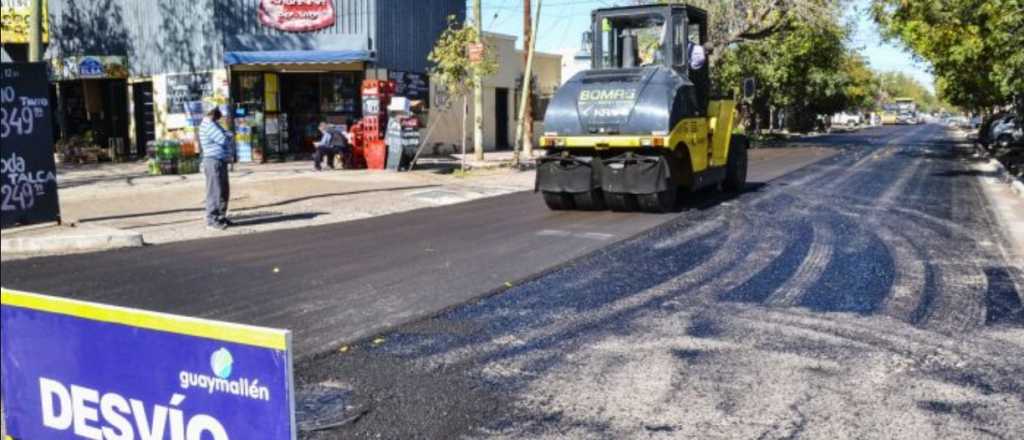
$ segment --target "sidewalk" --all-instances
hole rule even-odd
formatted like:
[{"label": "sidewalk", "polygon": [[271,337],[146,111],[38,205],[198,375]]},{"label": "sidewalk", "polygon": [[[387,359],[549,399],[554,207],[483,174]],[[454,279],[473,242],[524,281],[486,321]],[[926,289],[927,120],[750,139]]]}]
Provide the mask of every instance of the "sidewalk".
[{"label": "sidewalk", "polygon": [[[23,244],[60,235],[92,233],[91,240],[101,240],[106,236],[139,233],[147,245],[335,223],[466,201],[532,189],[534,174],[505,167],[512,154],[489,153],[486,161],[474,162],[473,170],[465,174],[452,172],[458,167],[458,159],[424,159],[415,171],[402,173],[362,170],[342,170],[315,172],[308,161],[257,165],[239,164],[231,174],[231,195],[229,216],[236,226],[226,231],[207,230],[203,217],[204,177],[200,174],[177,176],[149,176],[143,163],[95,165],[59,169],[60,202],[64,227],[28,228],[4,231],[3,260],[33,256],[101,250],[125,246],[122,241],[116,246],[91,248],[69,244],[64,251]],[[17,238],[24,246],[7,248]],[[14,253],[10,250],[32,250],[31,254]]]}]

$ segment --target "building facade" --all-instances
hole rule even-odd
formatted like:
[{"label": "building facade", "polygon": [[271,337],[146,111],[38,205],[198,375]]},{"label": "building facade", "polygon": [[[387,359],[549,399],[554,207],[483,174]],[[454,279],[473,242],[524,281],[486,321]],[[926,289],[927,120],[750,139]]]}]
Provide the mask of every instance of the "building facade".
[{"label": "building facade", "polygon": [[361,117],[360,84],[365,78],[398,79],[403,94],[429,103],[428,52],[452,16],[461,21],[466,15],[464,0],[314,0],[298,2],[275,0],[164,0],[156,2],[132,0],[48,0],[49,43],[45,55],[53,67],[53,93],[58,103],[58,137],[78,136],[127,156],[144,155],[147,140],[175,136],[187,130],[196,101],[229,107],[240,130],[252,134],[252,142],[268,155],[285,157],[310,151],[319,120],[342,123]]},{"label": "building facade", "polygon": [[[484,146],[486,151],[505,150],[511,149],[514,145],[525,62],[525,52],[516,47],[516,36],[485,32],[483,37],[488,50],[493,51],[499,68],[492,76],[484,78],[483,85]],[[533,112],[534,124],[533,137],[536,145],[543,132],[543,121],[547,103],[562,83],[562,55],[535,52],[533,69]],[[468,152],[473,150],[472,138],[474,114],[471,105],[463,126],[463,111],[461,99],[456,102],[448,102],[446,106],[434,105],[442,111],[431,111],[431,118],[439,118],[438,125],[426,142],[441,147],[460,149],[465,133]],[[435,90],[431,93],[436,99],[449,99],[440,91]]]}]

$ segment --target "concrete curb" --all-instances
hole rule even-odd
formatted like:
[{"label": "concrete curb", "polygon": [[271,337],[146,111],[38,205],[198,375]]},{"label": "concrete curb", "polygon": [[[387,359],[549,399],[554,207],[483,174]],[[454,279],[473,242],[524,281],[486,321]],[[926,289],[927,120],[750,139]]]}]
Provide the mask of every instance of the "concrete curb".
[{"label": "concrete curb", "polygon": [[989,155],[988,152],[981,148],[980,146],[976,146],[977,151],[984,157],[988,159],[990,164],[995,168],[1000,180],[1009,185],[1015,194],[1019,197],[1024,198],[1024,182],[1009,173],[1009,172],[1002,163]]},{"label": "concrete curb", "polygon": [[31,255],[36,254],[71,253],[100,251],[144,246],[144,241],[141,233],[97,226],[81,226],[79,227],[60,227],[56,230],[48,231],[39,230],[5,232],[0,240],[0,246],[5,254]]}]

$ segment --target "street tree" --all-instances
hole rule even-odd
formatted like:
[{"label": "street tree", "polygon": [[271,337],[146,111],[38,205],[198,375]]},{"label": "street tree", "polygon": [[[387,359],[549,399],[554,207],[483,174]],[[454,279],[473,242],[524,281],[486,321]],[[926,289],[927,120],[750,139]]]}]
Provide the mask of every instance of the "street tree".
[{"label": "street tree", "polygon": [[801,25],[813,27],[832,24],[836,15],[842,8],[847,0],[663,0],[663,3],[684,3],[699,7],[708,12],[709,18],[709,42],[707,47],[711,53],[710,58],[712,64],[723,56],[726,48],[743,42],[760,41],[785,32]]},{"label": "street tree", "polygon": [[[439,37],[427,58],[432,64],[430,71],[432,82],[448,96],[444,103],[449,106],[454,102],[461,99],[463,111],[462,120],[463,131],[461,145],[464,168],[466,153],[466,123],[469,107],[468,99],[478,82],[498,71],[498,63],[493,48],[485,49],[482,58],[474,61],[470,59],[469,50],[470,46],[480,40],[477,28],[473,26],[466,26],[449,16],[449,24]],[[438,108],[437,113],[443,113],[444,108]]]},{"label": "street tree", "polygon": [[995,106],[1009,104],[1015,95],[1024,93],[1024,26],[1024,4],[1019,0],[873,0],[871,12],[886,38],[901,42],[918,57],[931,64],[940,94],[952,103],[972,110],[989,111]]},{"label": "street tree", "polygon": [[754,77],[758,85],[758,93],[752,104],[756,115],[773,126],[780,112],[785,114],[786,125],[793,130],[805,131],[815,128],[819,115],[827,115],[851,108],[869,105],[874,96],[873,76],[861,60],[845,46],[848,30],[840,24],[837,15],[829,25],[793,24],[789,29],[762,40],[735,45],[726,49],[714,69],[715,82],[730,88],[722,91],[733,95],[743,78]]}]

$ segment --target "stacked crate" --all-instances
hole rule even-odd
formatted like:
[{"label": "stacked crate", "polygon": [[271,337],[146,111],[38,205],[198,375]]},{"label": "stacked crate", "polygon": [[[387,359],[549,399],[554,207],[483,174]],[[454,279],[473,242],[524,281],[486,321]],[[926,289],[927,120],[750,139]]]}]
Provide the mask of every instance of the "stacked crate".
[{"label": "stacked crate", "polygon": [[387,150],[384,131],[387,125],[387,108],[396,89],[396,82],[388,80],[366,80],[362,83],[363,117],[360,123],[362,127],[363,147],[365,161],[369,169],[384,169],[386,164]]}]

